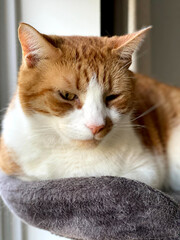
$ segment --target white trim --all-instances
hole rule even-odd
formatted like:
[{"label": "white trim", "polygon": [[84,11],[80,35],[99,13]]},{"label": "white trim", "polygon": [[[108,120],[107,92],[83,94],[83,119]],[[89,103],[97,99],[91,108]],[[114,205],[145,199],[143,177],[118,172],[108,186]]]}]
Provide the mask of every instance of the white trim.
[{"label": "white trim", "polygon": [[5,15],[4,13],[6,30],[5,32],[6,44],[6,50],[5,48],[6,54],[6,61],[4,62],[6,69],[6,75],[8,83],[8,97],[11,97],[14,93],[15,87],[16,89],[17,75],[17,52],[16,47],[17,43],[16,40],[17,36],[16,21],[16,5],[15,0],[4,0],[5,6]]},{"label": "white trim", "polygon": [[[128,0],[128,14],[127,12],[128,19],[127,23],[128,33],[132,33],[137,30],[137,0]],[[137,70],[137,61],[135,60],[137,56],[137,55],[135,52],[133,55],[133,59],[132,64],[130,68],[131,70],[136,72]]]},{"label": "white trim", "polygon": [[[6,107],[7,103],[14,93],[16,87],[17,75],[17,44],[16,39],[17,39],[16,16],[16,0],[1,0],[1,14],[0,19],[1,23],[1,30],[3,34],[1,35],[3,43],[3,47],[1,49],[0,69],[1,73],[1,82],[0,93],[0,99],[2,107]],[[22,233],[22,223],[16,216],[12,215],[0,199],[0,221],[1,219],[0,228],[0,239],[5,240],[24,240]]]},{"label": "white trim", "polygon": [[[150,13],[151,7],[151,1],[149,0],[143,1],[145,0],[128,0],[128,11],[127,15],[128,20],[127,25],[128,29],[128,33],[131,33],[136,31],[144,27],[151,25],[151,11]],[[130,69],[133,71],[138,72],[136,71],[149,75],[151,74],[151,45],[150,34],[148,34],[139,52],[135,52],[133,55],[133,62]]]}]

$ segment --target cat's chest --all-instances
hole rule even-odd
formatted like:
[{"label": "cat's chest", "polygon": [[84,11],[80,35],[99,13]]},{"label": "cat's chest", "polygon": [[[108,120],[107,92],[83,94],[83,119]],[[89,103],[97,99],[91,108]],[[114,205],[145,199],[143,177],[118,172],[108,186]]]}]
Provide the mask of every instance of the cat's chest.
[{"label": "cat's chest", "polygon": [[66,177],[74,177],[97,176],[124,176],[133,169],[137,168],[150,158],[152,157],[143,147],[134,132],[128,132],[127,134],[117,137],[113,142],[111,138],[106,142],[95,148],[87,149],[68,147],[64,147],[63,144],[52,144],[54,140],[50,136],[39,139],[35,142],[30,140],[32,138],[27,139],[20,153],[23,162],[22,166],[27,175],[40,179],[48,179]]}]

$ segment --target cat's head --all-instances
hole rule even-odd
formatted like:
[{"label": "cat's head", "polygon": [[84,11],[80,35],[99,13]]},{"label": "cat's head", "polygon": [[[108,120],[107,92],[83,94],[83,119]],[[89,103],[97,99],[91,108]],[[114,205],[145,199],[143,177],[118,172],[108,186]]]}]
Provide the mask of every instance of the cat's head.
[{"label": "cat's head", "polygon": [[21,24],[19,28],[19,38],[21,43],[23,55],[23,61],[19,73],[18,88],[20,103],[26,115],[34,121],[37,126],[51,129],[61,136],[65,137],[69,141],[84,142],[99,142],[114,129],[116,132],[116,126],[122,122],[128,116],[132,109],[133,103],[133,75],[128,69],[131,63],[132,54],[139,45],[149,28],[143,29],[137,32],[123,36],[105,37],[90,37],[72,36],[68,37],[60,36],[49,36],[41,34],[32,27],[26,24]]}]

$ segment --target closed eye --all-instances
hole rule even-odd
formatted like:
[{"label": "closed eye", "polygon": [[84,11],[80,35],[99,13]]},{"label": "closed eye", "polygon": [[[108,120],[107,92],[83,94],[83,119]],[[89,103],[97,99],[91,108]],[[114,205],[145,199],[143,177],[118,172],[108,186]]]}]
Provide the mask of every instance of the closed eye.
[{"label": "closed eye", "polygon": [[77,95],[74,94],[66,91],[58,91],[58,92],[62,99],[70,101],[72,101],[78,98]]},{"label": "closed eye", "polygon": [[109,102],[115,99],[121,95],[119,94],[113,94],[115,95],[110,95],[106,97],[106,102]]}]

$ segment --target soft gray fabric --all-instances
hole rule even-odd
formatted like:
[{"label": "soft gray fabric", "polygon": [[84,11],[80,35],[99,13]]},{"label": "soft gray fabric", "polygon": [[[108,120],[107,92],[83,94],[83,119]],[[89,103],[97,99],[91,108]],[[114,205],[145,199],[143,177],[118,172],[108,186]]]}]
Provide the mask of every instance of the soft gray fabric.
[{"label": "soft gray fabric", "polygon": [[0,175],[0,193],[3,199],[10,209],[22,219],[29,224],[44,229],[61,236],[66,236],[74,239],[97,240],[136,240],[134,239],[143,240],[153,239],[158,240],[176,240],[180,239],[180,209],[178,204],[168,196],[157,190],[153,189],[142,183],[122,178],[112,177],[90,178],[76,178],[34,182],[25,182],[9,177]]}]

